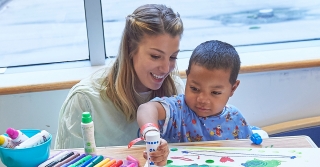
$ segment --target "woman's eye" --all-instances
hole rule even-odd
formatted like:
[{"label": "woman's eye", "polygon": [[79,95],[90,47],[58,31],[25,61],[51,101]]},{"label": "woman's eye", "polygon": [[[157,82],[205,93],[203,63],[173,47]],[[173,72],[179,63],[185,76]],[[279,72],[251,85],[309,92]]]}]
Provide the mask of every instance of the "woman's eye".
[{"label": "woman's eye", "polygon": [[152,55],[150,56],[154,59],[159,59],[160,57],[161,56]]},{"label": "woman's eye", "polygon": [[212,95],[220,95],[222,93],[214,91],[210,93],[214,94]]},{"label": "woman's eye", "polygon": [[171,56],[170,59],[175,60],[178,58],[175,56]]}]

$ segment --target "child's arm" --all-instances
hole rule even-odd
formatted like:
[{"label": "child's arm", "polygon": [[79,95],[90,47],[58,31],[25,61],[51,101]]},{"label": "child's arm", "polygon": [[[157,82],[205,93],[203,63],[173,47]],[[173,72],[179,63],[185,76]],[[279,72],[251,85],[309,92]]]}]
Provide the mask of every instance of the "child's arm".
[{"label": "child's arm", "polygon": [[[145,124],[150,123],[154,124],[154,125],[158,126],[158,120],[162,120],[166,118],[166,112],[162,105],[158,102],[146,102],[148,103],[141,104],[138,109],[137,112],[137,121],[140,128],[144,126]],[[167,159],[169,152],[167,141],[163,139],[160,139],[160,144],[157,149],[156,151],[150,153],[150,159],[158,166],[165,166],[167,162]],[[146,159],[146,154],[144,156]],[[145,133],[147,132],[143,132],[141,133]],[[143,136],[146,134],[142,134]]]},{"label": "child's arm", "polygon": [[158,120],[164,120],[166,117],[166,112],[162,105],[158,102],[148,102],[143,104],[142,104],[138,107],[137,114],[137,121],[140,128],[144,125],[148,123],[152,123],[156,125],[158,125]]}]

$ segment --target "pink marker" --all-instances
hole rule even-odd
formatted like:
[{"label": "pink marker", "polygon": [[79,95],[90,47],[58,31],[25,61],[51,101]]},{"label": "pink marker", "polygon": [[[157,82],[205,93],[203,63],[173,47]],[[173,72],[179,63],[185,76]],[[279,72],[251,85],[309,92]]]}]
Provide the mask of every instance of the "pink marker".
[{"label": "pink marker", "polygon": [[15,145],[19,145],[20,144],[30,138],[28,137],[23,133],[19,130],[17,130],[13,128],[8,128],[6,131],[6,132],[8,135],[12,140],[12,141]]},{"label": "pink marker", "polygon": [[126,160],[136,162],[138,165],[139,167],[139,161],[135,158],[132,156],[128,155],[126,159]]},{"label": "pink marker", "polygon": [[136,163],[132,163],[127,166],[128,167],[135,167],[136,165]]}]

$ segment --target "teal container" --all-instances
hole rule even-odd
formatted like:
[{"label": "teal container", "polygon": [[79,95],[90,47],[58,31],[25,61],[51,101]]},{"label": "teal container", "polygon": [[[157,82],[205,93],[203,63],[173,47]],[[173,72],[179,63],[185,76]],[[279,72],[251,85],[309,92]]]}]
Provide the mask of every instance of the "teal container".
[{"label": "teal container", "polygon": [[[50,146],[52,137],[51,133],[49,138],[46,142],[41,144],[34,147],[21,149],[13,149],[0,147],[0,156],[2,163],[8,167],[35,167],[39,165],[43,162],[47,160],[49,158],[50,150]],[[36,134],[40,132],[42,130],[32,129],[21,129],[23,130],[19,130],[24,133],[26,136],[31,137]],[[7,134],[3,134],[6,135],[7,137]]]}]

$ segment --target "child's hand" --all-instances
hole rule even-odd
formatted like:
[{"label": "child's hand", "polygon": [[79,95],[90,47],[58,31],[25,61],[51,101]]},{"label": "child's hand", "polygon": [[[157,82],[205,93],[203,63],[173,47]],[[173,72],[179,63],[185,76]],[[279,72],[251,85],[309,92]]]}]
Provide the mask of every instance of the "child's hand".
[{"label": "child's hand", "polygon": [[[150,160],[154,162],[156,166],[165,166],[167,163],[167,158],[169,154],[169,148],[166,140],[162,139],[160,139],[160,144],[157,149],[156,151],[150,153]],[[145,153],[143,155],[146,160],[147,158],[147,152],[143,152]]]}]

